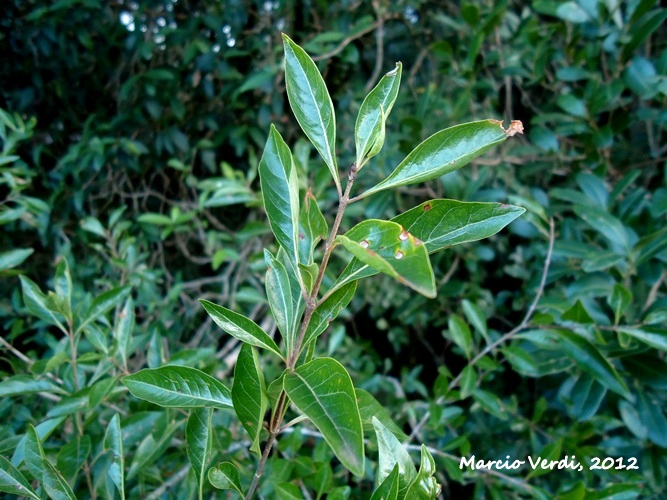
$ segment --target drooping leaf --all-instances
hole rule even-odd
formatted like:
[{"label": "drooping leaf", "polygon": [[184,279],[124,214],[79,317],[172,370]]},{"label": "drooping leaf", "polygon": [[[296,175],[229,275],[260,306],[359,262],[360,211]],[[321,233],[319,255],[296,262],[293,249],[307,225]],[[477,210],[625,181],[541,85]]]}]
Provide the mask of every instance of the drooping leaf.
[{"label": "drooping leaf", "polygon": [[238,356],[234,372],[234,381],[232,387],[232,399],[235,411],[242,424],[251,437],[252,443],[250,450],[260,455],[261,451],[259,444],[263,420],[268,404],[264,379],[260,364],[259,356],[254,348],[244,343]]},{"label": "drooping leaf", "polygon": [[264,205],[272,232],[294,266],[298,264],[299,254],[298,238],[299,224],[299,206],[297,173],[290,150],[273,124],[259,165],[260,181]]},{"label": "drooping leaf", "polygon": [[589,374],[598,380],[603,385],[626,398],[631,399],[631,395],[626,385],[615,369],[603,355],[587,340],[581,336],[568,330],[561,329],[557,331],[563,349],[577,364],[581,370]]},{"label": "drooping leaf", "polygon": [[323,435],[342,464],[355,475],[360,476],[364,474],[364,450],[362,425],[353,385],[349,375],[343,366],[337,361],[331,358],[318,358],[297,368],[292,372],[287,372],[284,381],[285,391],[296,407],[310,419]]},{"label": "drooping leaf", "polygon": [[376,270],[384,273],[424,295],[431,298],[435,297],[436,293],[434,277],[426,247],[423,242],[407,231],[399,223],[371,219],[362,222],[344,234],[337,237],[336,242],[341,244],[359,260]]},{"label": "drooping leaf", "polygon": [[301,128],[320,154],[328,167],[334,179],[337,189],[341,191],[339,174],[337,168],[335,151],[336,129],[334,107],[324,81],[315,64],[305,51],[291,40],[287,35],[283,34],[285,58],[285,74],[286,88],[290,105]]},{"label": "drooping leaf", "polygon": [[186,426],[187,455],[195,473],[199,488],[199,499],[203,498],[203,490],[205,482],[207,464],[210,457],[213,439],[211,425],[213,410],[212,408],[192,408]]},{"label": "drooping leaf", "polygon": [[372,495],[371,500],[398,500],[399,484],[398,480],[399,470],[398,463],[396,463],[390,474],[382,481]]},{"label": "drooping leaf", "polygon": [[277,326],[284,339],[286,352],[292,352],[296,337],[294,312],[291,287],[289,277],[286,269],[281,262],[274,257],[269,250],[265,249],[264,253],[268,268],[266,274],[265,287],[270,308]]},{"label": "drooping leaf", "polygon": [[377,438],[379,455],[378,464],[377,481],[381,483],[391,474],[395,466],[398,465],[399,498],[404,498],[405,493],[417,476],[417,471],[413,462],[407,450],[398,440],[377,418],[373,418],[373,423]]},{"label": "drooping leaf", "polygon": [[[391,219],[416,238],[424,242],[429,254],[456,245],[476,241],[494,235],[526,211],[523,207],[497,203],[466,202],[444,199],[433,199]],[[355,257],[339,277],[334,287],[337,288],[348,282],[373,275],[378,272]]]},{"label": "drooping leaf", "polygon": [[328,326],[351,301],[356,291],[356,281],[339,288],[322,302],[314,311],[305,334],[304,339],[303,346],[307,345],[314,340],[325,331]]},{"label": "drooping leaf", "polygon": [[109,476],[120,493],[121,499],[125,499],[124,470],[124,456],[120,418],[117,412],[112,418],[109,423],[106,430],[104,440],[104,447],[105,451],[111,451],[113,458],[108,470]]},{"label": "drooping leaf", "polygon": [[522,132],[523,128],[520,122],[513,122],[508,130],[503,129],[502,123],[495,120],[484,120],[454,126],[436,133],[424,141],[413,150],[390,175],[377,185],[362,193],[359,197],[364,197],[383,190],[425,181],[438,177],[460,168],[517,132]]},{"label": "drooping leaf", "polygon": [[12,494],[21,497],[27,497],[36,500],[40,498],[20,471],[13,466],[4,456],[0,455],[0,492]]},{"label": "drooping leaf", "polygon": [[415,478],[409,487],[404,498],[431,500],[436,498],[440,492],[440,488],[434,476],[435,472],[435,461],[425,445],[421,445],[421,459],[420,468]]},{"label": "drooping leaf", "polygon": [[196,408],[201,407],[208,407],[226,409],[232,409],[231,392],[220,381],[197,369],[182,366],[167,365],[156,369],[145,369],[131,375],[123,377],[121,381],[130,391],[134,396],[164,407]]},{"label": "drooping leaf", "polygon": [[284,358],[274,340],[255,323],[247,317],[206,300],[201,299],[200,302],[209,315],[217,325],[231,335],[246,343],[272,351],[281,358]]},{"label": "drooping leaf", "polygon": [[360,108],[355,127],[356,159],[357,168],[361,169],[367,159],[374,156],[368,153],[373,149],[376,155],[384,143],[384,132],[386,120],[392,109],[398,94],[402,71],[402,65],[399,61],[393,70],[387,73],[365,98]]},{"label": "drooping leaf", "polygon": [[131,292],[131,286],[127,285],[125,286],[115,288],[102,293],[93,300],[89,308],[82,321],[76,329],[76,332],[80,332],[87,324],[92,322],[102,315],[106,313],[111,309],[122,302]]},{"label": "drooping leaf", "polygon": [[244,494],[241,485],[239,472],[235,465],[229,462],[223,462],[212,468],[208,471],[208,478],[210,483],[216,488],[225,490],[226,489],[232,489],[244,497]]}]

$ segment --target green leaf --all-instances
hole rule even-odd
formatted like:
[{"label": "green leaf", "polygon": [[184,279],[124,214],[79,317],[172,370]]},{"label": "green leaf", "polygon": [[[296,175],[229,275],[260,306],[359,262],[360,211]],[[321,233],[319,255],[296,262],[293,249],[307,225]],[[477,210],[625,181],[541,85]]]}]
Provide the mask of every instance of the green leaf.
[{"label": "green leaf", "polygon": [[62,500],[66,499],[73,500],[78,500],[68,483],[61,474],[48,460],[44,459],[43,462],[43,473],[42,484],[47,494],[54,500]]},{"label": "green leaf", "polygon": [[25,462],[29,471],[36,480],[43,481],[43,463],[45,460],[41,439],[35,428],[29,423],[26,434],[26,438],[24,447],[25,455]]},{"label": "green leaf", "polygon": [[351,301],[356,291],[357,286],[356,281],[341,287],[324,300],[314,311],[305,334],[304,338],[303,347],[320,336],[338,315]]},{"label": "green leaf", "polygon": [[298,233],[299,229],[299,205],[297,172],[289,148],[273,125],[271,129],[259,166],[259,171],[262,195],[266,211],[271,229],[278,242],[287,254],[290,261],[296,267],[299,257]]},{"label": "green leaf", "polygon": [[589,341],[577,334],[568,330],[560,329],[557,333],[564,351],[575,361],[581,370],[589,374],[606,387],[628,399],[632,397],[626,385],[615,369],[609,362]]},{"label": "green leaf", "polygon": [[394,467],[389,475],[381,482],[373,494],[370,500],[398,500],[399,483],[398,482],[399,468],[397,463]]},{"label": "green leaf", "polygon": [[[56,430],[65,419],[65,416],[58,417],[49,419],[42,422],[35,427],[35,430],[40,440],[44,440]],[[15,449],[11,461],[12,465],[19,467],[26,457],[26,444],[30,436],[28,432],[21,438],[21,439]]]},{"label": "green leaf", "polygon": [[91,439],[89,435],[75,437],[67,443],[58,451],[57,460],[57,468],[63,475],[67,479],[71,481],[75,480],[79,471],[87,459],[91,451]]},{"label": "green leaf", "polygon": [[189,367],[168,365],[154,369],[144,369],[132,375],[123,377],[121,381],[130,391],[134,396],[164,407],[196,408],[201,407],[207,407],[229,409],[233,408],[230,390],[216,379],[197,369]]},{"label": "green leaf", "polygon": [[463,350],[467,358],[470,358],[472,350],[472,335],[469,327],[465,321],[458,315],[453,314],[449,316],[448,323],[449,334],[456,345]]},{"label": "green leaf", "polygon": [[301,208],[300,217],[300,222],[298,238],[300,255],[299,262],[305,265],[309,265],[313,263],[313,251],[319,241],[327,238],[328,230],[328,225],[319,207],[315,198],[309,189],[306,195],[304,204]]},{"label": "green leaf", "polygon": [[428,500],[435,499],[439,494],[441,488],[438,484],[434,475],[436,471],[435,466],[435,461],[425,445],[421,445],[421,459],[420,468],[415,478],[409,487],[404,498],[415,499],[423,499]]},{"label": "green leaf", "polygon": [[286,269],[281,262],[274,258],[270,251],[265,248],[264,253],[266,262],[268,266],[266,274],[265,285],[268,301],[276,324],[284,339],[286,352],[292,352],[296,340],[295,317],[295,313],[292,300],[292,292],[289,277]]},{"label": "green leaf", "polygon": [[583,305],[580,300],[577,300],[575,304],[570,308],[562,314],[562,319],[566,321],[571,321],[580,324],[590,324],[595,322],[588,313]]},{"label": "green leaf", "polygon": [[104,451],[110,450],[113,456],[108,470],[108,474],[114,484],[120,493],[121,499],[125,499],[124,470],[124,456],[120,418],[117,412],[112,418],[109,423],[106,430],[104,440]]},{"label": "green leaf", "polygon": [[285,375],[284,386],[288,396],[297,408],[308,417],[323,435],[342,464],[355,475],[360,476],[364,475],[364,451],[362,425],[353,385],[349,375],[343,366],[337,361],[331,358],[319,358],[301,366]]},{"label": "green leaf", "polygon": [[607,389],[592,377],[586,374],[582,374],[577,380],[571,390],[569,396],[572,407],[572,415],[582,422],[591,418],[596,414],[599,407],[606,394]]},{"label": "green leaf", "polygon": [[59,393],[63,393],[62,389],[45,379],[37,379],[28,375],[15,375],[17,376],[10,377],[0,382],[0,397],[18,396],[30,394],[38,392]]},{"label": "green leaf", "polygon": [[[562,439],[557,439],[557,440],[545,445],[540,451],[532,456],[535,461],[535,455],[538,455],[537,462],[542,462],[542,460],[552,461],[561,459]],[[538,466],[530,471],[526,478],[528,479],[543,475],[551,471],[549,468],[544,468]]]},{"label": "green leaf", "polygon": [[29,312],[49,324],[56,326],[67,335],[69,333],[61,321],[62,317],[59,312],[52,307],[49,303],[46,295],[44,295],[38,285],[24,275],[19,276],[22,288],[23,300]]},{"label": "green leaf", "polygon": [[359,260],[376,270],[384,273],[424,295],[431,298],[436,296],[435,282],[433,272],[426,247],[421,241],[404,229],[401,225],[394,222],[370,219],[362,222],[343,235],[337,236],[336,242],[341,244]]},{"label": "green leaf", "polygon": [[573,206],[575,213],[591,226],[595,230],[601,234],[610,244],[613,250],[622,255],[630,255],[630,237],[626,228],[620,220],[604,211],[592,206]]},{"label": "green leaf", "polygon": [[58,264],[56,271],[54,282],[55,286],[55,292],[62,302],[63,312],[68,321],[72,321],[72,281],[67,259],[62,258]]},{"label": "green leaf", "polygon": [[488,336],[486,317],[480,307],[476,304],[465,298],[462,302],[462,307],[466,318],[488,343],[490,343],[490,339]]},{"label": "green leaf", "polygon": [[301,491],[297,485],[291,483],[285,482],[280,482],[275,485],[275,489],[277,497],[281,500],[303,500],[303,495]]},{"label": "green leaf", "polygon": [[392,109],[398,94],[402,71],[402,64],[398,61],[394,70],[388,72],[365,98],[360,108],[355,127],[356,161],[357,169],[360,170],[368,159],[372,158],[371,149],[377,155],[384,142],[384,133],[386,120]]},{"label": "green leaf", "polygon": [[117,342],[117,354],[120,358],[123,367],[127,367],[127,359],[130,354],[130,344],[132,340],[132,333],[134,329],[135,321],[134,305],[131,297],[128,297],[118,319],[116,326],[113,331],[113,335]]},{"label": "green leaf", "polygon": [[195,408],[190,410],[185,432],[187,444],[187,453],[190,463],[193,467],[199,488],[199,499],[203,499],[203,491],[205,483],[207,464],[211,454],[213,437],[212,434],[211,424],[213,412],[212,408]]},{"label": "green leaf", "polygon": [[76,333],[80,332],[87,324],[92,322],[122,302],[131,292],[131,288],[130,284],[125,286],[119,287],[104,292],[95,298],[92,302],[80,325],[76,329]]},{"label": "green leaf", "polygon": [[19,470],[14,467],[9,460],[0,455],[0,492],[12,494],[21,497],[26,497],[39,500],[40,498]]},{"label": "green leaf", "polygon": [[169,446],[175,433],[182,424],[182,421],[177,421],[164,428],[160,428],[159,432],[155,431],[144,438],[136,449],[134,456],[127,475],[127,480],[132,480],[136,474],[148,467],[161,457]]},{"label": "green leaf", "polygon": [[479,389],[472,390],[473,399],[487,412],[493,415],[500,420],[508,420],[508,415],[505,406],[500,398],[492,392]]},{"label": "green leaf", "polygon": [[407,490],[417,476],[417,471],[413,462],[407,450],[398,440],[377,418],[373,418],[373,423],[378,443],[379,458],[378,462],[377,481],[381,483],[391,474],[396,466],[398,467],[399,498],[404,498]]},{"label": "green leaf", "polygon": [[620,321],[625,311],[632,301],[632,294],[622,285],[616,282],[611,296],[607,296],[607,302],[614,312],[614,324],[617,325]]},{"label": "green leaf", "polygon": [[436,133],[424,141],[413,150],[390,175],[377,185],[361,194],[359,199],[383,190],[430,180],[463,167],[472,160],[521,130],[520,122],[514,122],[507,131],[503,129],[502,123],[495,120],[484,120],[454,126]]},{"label": "green leaf", "polygon": [[628,335],[650,346],[660,350],[667,351],[667,330],[653,327],[636,328],[626,327],[618,327],[617,331]]},{"label": "green leaf", "polygon": [[473,365],[467,364],[463,369],[461,373],[460,383],[461,393],[461,398],[464,399],[471,395],[474,391],[476,387],[478,378],[477,373]]},{"label": "green leaf", "polygon": [[217,325],[231,335],[246,343],[272,351],[282,359],[284,359],[279,349],[274,340],[255,323],[247,317],[206,300],[200,299],[200,302],[209,315]]},{"label": "green leaf", "polygon": [[639,416],[647,431],[647,437],[657,445],[663,448],[667,447],[667,418],[665,417],[663,405],[660,404],[655,396],[651,396],[645,392],[639,391],[636,405]]},{"label": "green leaf", "polygon": [[0,272],[9,269],[16,267],[23,263],[35,250],[31,248],[27,248],[25,249],[16,249],[1,253],[0,254]]},{"label": "green leaf", "polygon": [[244,344],[238,356],[234,372],[234,381],[232,387],[232,399],[235,411],[240,421],[252,439],[250,450],[260,455],[261,453],[259,442],[262,429],[262,425],[268,404],[264,379],[260,364],[260,360],[256,350],[250,344]]},{"label": "green leaf", "polygon": [[223,462],[212,468],[208,471],[208,477],[209,481],[215,488],[222,489],[231,489],[239,493],[243,498],[244,494],[241,485],[239,472],[236,466],[229,462]]},{"label": "green leaf", "polygon": [[[432,253],[456,245],[476,241],[494,235],[526,211],[523,207],[497,203],[466,202],[444,199],[433,199],[391,219],[401,225],[416,238],[424,242],[428,252]],[[336,282],[334,289],[348,282],[374,275],[378,272],[355,258],[348,265]]]},{"label": "green leaf", "polygon": [[301,128],[323,158],[333,177],[338,191],[341,191],[339,175],[336,163],[335,146],[336,137],[334,108],[324,81],[315,64],[305,51],[291,40],[287,35],[283,34],[285,58],[285,76],[286,88],[290,105]]},{"label": "green leaf", "polygon": [[392,419],[387,409],[382,405],[366,390],[355,388],[355,392],[358,404],[364,432],[373,430],[372,418],[376,418],[401,441],[405,441],[408,437],[403,431]]}]

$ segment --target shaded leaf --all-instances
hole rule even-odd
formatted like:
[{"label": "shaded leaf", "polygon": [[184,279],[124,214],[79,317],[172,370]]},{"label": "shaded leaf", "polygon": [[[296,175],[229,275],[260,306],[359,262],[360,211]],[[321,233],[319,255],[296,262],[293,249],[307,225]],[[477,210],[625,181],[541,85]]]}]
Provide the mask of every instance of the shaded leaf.
[{"label": "shaded leaf", "polygon": [[127,475],[127,479],[130,480],[140,472],[151,465],[162,456],[170,444],[173,436],[183,422],[175,422],[165,428],[161,428],[159,432],[155,432],[145,437],[136,449],[134,456]]},{"label": "shaded leaf", "polygon": [[343,366],[337,361],[331,358],[318,358],[297,368],[292,372],[287,372],[284,381],[285,391],[296,407],[310,419],[323,435],[342,464],[355,475],[360,476],[364,474],[364,451],[362,425],[353,385],[349,375]]},{"label": "shaded leaf", "polygon": [[286,352],[292,352],[296,340],[295,319],[295,314],[293,306],[291,286],[287,271],[281,262],[274,258],[270,251],[265,248],[264,253],[268,268],[266,273],[265,286],[268,300],[275,322],[285,341],[285,348]]},{"label": "shaded leaf", "polygon": [[667,351],[667,330],[653,327],[647,327],[642,328],[618,327],[617,331],[628,335],[650,346],[660,350]]},{"label": "shaded leaf", "polygon": [[472,350],[472,335],[469,327],[462,318],[457,315],[453,314],[448,317],[448,326],[449,334],[456,345],[462,349],[467,358],[469,358]]},{"label": "shaded leaf", "polygon": [[122,302],[131,292],[131,286],[129,285],[115,288],[102,293],[93,300],[81,323],[76,329],[76,332],[80,332],[87,324],[96,320],[97,318],[106,313],[111,309]]},{"label": "shaded leaf", "polygon": [[268,404],[264,379],[260,364],[260,360],[255,348],[245,343],[241,348],[234,371],[234,381],[232,387],[232,399],[235,411],[240,421],[251,437],[252,443],[250,450],[261,455],[259,443],[262,429],[262,425]]},{"label": "shaded leaf", "polygon": [[22,288],[23,300],[29,312],[47,323],[58,327],[66,336],[69,332],[63,325],[62,318],[59,312],[49,304],[47,297],[41,290],[37,284],[25,276],[19,276]]},{"label": "shaded leaf", "polygon": [[190,463],[193,467],[199,488],[199,498],[203,498],[203,490],[205,482],[207,464],[211,454],[213,437],[212,434],[211,424],[213,412],[212,408],[195,408],[190,410],[185,432],[187,444],[187,453]]},{"label": "shaded leaf", "polygon": [[373,494],[370,500],[398,500],[399,484],[398,480],[399,472],[398,463],[396,463],[390,474],[381,482]]},{"label": "shaded leaf", "polygon": [[594,321],[588,313],[583,305],[580,300],[577,300],[575,304],[570,308],[562,314],[562,319],[566,321],[571,321],[580,324],[590,324],[594,322]]},{"label": "shaded leaf", "polygon": [[22,264],[35,250],[31,248],[27,248],[25,249],[16,249],[5,252],[0,253],[0,272],[9,269],[13,268]]},{"label": "shaded leaf", "polygon": [[65,499],[78,500],[69,484],[60,473],[48,460],[44,459],[43,462],[43,475],[42,484],[49,497],[55,500],[61,500]]},{"label": "shaded leaf", "polygon": [[106,430],[104,440],[104,449],[112,452],[112,461],[108,470],[108,474],[111,479],[120,493],[121,499],[125,499],[124,470],[124,455],[119,413],[116,413],[112,418],[109,423]]},{"label": "shaded leaf", "polygon": [[383,406],[366,390],[355,388],[355,392],[357,399],[364,432],[365,431],[373,431],[372,418],[376,418],[401,441],[405,441],[408,437],[403,431],[392,419],[387,409]]},{"label": "shaded leaf", "polygon": [[237,492],[242,496],[244,495],[241,485],[239,472],[235,465],[229,462],[223,462],[212,468],[208,471],[208,477],[209,481],[215,488],[222,489],[231,489]]},{"label": "shaded leaf", "polygon": [[82,436],[77,436],[64,445],[58,452],[57,459],[57,468],[67,480],[74,480],[76,476],[88,457],[91,451],[91,438],[87,435]]},{"label": "shaded leaf", "polygon": [[180,366],[169,365],[154,369],[144,369],[132,375],[123,377],[121,381],[135,397],[146,400],[164,407],[177,407],[186,408],[209,407],[227,409],[232,409],[231,393],[221,382],[207,374],[195,368]]},{"label": "shaded leaf", "polygon": [[314,311],[305,334],[303,345],[306,346],[324,332],[329,325],[350,302],[355,294],[357,285],[355,281],[340,288],[333,293],[322,302]]}]

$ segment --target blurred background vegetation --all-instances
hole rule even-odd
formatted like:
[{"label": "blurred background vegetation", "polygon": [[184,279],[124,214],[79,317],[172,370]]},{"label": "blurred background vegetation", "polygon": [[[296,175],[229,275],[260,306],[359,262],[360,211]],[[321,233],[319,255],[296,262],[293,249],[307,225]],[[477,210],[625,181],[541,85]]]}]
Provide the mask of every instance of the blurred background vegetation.
[{"label": "blurred background vegetation", "polygon": [[[439,452],[435,456],[445,495],[562,495],[568,498],[658,496],[667,492],[667,362],[667,140],[667,11],[657,1],[622,0],[437,2],[423,1],[62,0],[5,0],[0,21],[0,172],[0,316],[3,332],[1,375],[55,376],[67,386],[67,342],[54,327],[30,315],[23,302],[17,274],[24,274],[49,291],[57,263],[66,258],[72,271],[74,305],[83,309],[103,290],[131,284],[136,317],[128,367],[109,362],[116,346],[111,335],[121,310],[81,341],[80,354],[89,382],[115,380],[103,396],[73,410],[40,396],[0,400],[0,454],[12,456],[28,424],[84,410],[94,447],[114,411],[121,410],[127,463],[141,450],[142,424],[164,432],[156,407],[133,399],[116,384],[118,375],[170,362],[199,367],[229,382],[238,345],[212,324],[196,301],[201,297],[245,313],[271,329],[272,319],[264,296],[262,248],[274,245],[258,194],[257,163],[272,122],[291,145],[302,177],[329,215],[337,203],[328,172],[299,130],[285,96],[280,32],[286,32],[318,62],[336,107],[341,166],[354,161],[353,125],[364,95],[397,60],[404,64],[402,89],[388,124],[386,147],[357,180],[360,191],[380,181],[419,142],[444,127],[481,118],[522,119],[527,134],[458,171],[416,188],[377,195],[350,208],[346,228],[364,218],[389,218],[431,197],[510,202],[526,207],[529,213],[492,239],[437,254],[433,260],[440,296],[426,300],[380,275],[363,281],[348,313],[326,333],[322,347],[344,359],[357,386],[374,394],[403,429]],[[187,495],[194,481],[183,458],[183,429],[176,427],[155,456],[140,458],[126,486],[135,494]],[[617,470],[489,473],[459,470],[457,457],[472,455],[489,460],[511,457],[638,457],[640,470]],[[318,438],[293,432],[281,440],[281,459],[270,473],[284,478],[316,476],[313,464],[332,460]],[[241,426],[216,415],[218,459],[233,457],[251,475],[253,470]],[[528,325],[461,373],[471,358],[520,324],[537,292],[547,256],[550,266],[541,300]],[[358,497],[371,483],[354,483],[336,466],[324,489]],[[55,454],[71,432],[64,423],[49,438]],[[560,329],[576,333],[586,344],[558,335]],[[555,237],[550,237],[549,220],[554,219]]]}]

